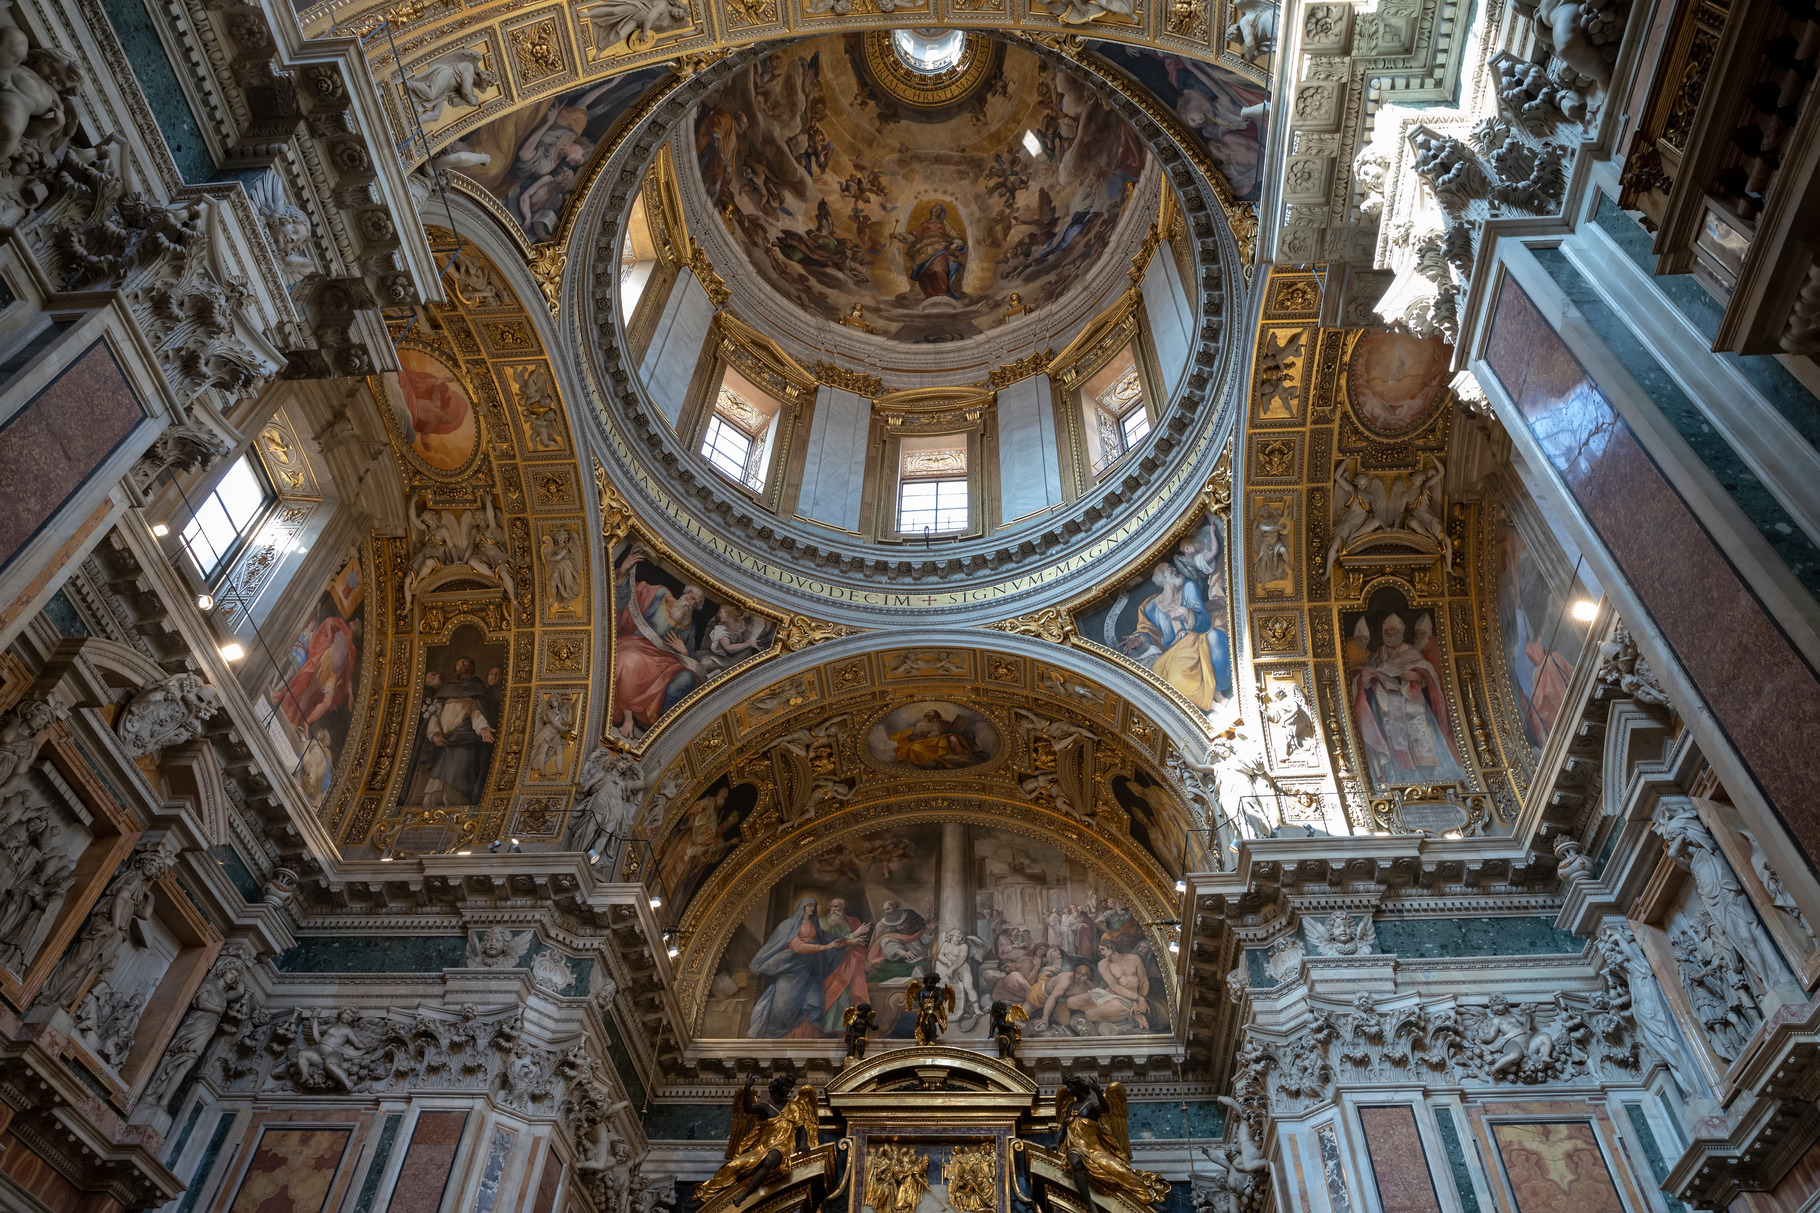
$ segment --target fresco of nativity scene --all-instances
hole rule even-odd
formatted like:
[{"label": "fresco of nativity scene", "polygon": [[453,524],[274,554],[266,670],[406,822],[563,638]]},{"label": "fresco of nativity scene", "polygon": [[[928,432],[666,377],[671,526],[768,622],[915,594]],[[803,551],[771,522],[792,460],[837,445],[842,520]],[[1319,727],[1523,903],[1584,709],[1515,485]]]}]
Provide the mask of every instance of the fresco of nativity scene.
[{"label": "fresco of nativity scene", "polygon": [[691,580],[670,561],[659,559],[636,538],[624,544],[615,557],[613,681],[610,727],[628,742],[640,739],[661,719],[696,691],[743,663],[772,649],[775,622],[710,594],[699,580]]},{"label": "fresco of nativity scene", "polygon": [[968,87],[937,105],[915,105],[888,79],[863,34],[819,38],[763,58],[704,98],[695,113],[696,161],[704,191],[758,272],[782,297],[831,320],[862,316],[862,325],[902,343],[963,340],[994,326],[1011,306],[1041,307],[1061,298],[1107,246],[1150,154],[1134,130],[1082,82],[1022,49],[970,39],[993,63]]},{"label": "fresco of nativity scene", "polygon": [[[910,1038],[914,1018],[904,1007],[904,987],[937,973],[957,991],[949,1038],[984,1040],[994,1000],[1025,1008],[1027,1038],[1161,1034],[1172,1030],[1166,983],[1151,940],[1123,898],[1054,846],[989,826],[951,823],[898,827],[848,840],[805,860],[775,880],[725,944],[703,1013],[700,1035],[706,1038],[819,1039],[841,1037],[846,1008],[869,1002],[880,1022],[879,1037]],[[943,882],[959,871],[960,888]]]}]

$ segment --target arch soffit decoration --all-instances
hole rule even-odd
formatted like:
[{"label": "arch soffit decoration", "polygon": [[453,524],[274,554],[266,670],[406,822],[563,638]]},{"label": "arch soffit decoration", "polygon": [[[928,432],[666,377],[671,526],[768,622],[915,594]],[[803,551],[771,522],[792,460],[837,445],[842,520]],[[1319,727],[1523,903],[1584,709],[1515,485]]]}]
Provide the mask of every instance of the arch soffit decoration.
[{"label": "arch soffit decoration", "polygon": [[[367,652],[343,768],[323,803],[322,819],[344,854],[358,854],[414,825],[446,834],[432,849],[513,833],[529,839],[559,839],[571,804],[588,713],[598,571],[590,490],[573,428],[541,331],[547,317],[525,307],[508,274],[471,239],[458,244],[446,229],[428,230],[439,263],[447,263],[448,301],[389,324],[400,351],[415,350],[436,387],[463,397],[474,422],[472,448],[458,455],[418,442],[417,423],[396,376],[372,376],[366,384],[391,438],[391,452],[413,514],[421,519],[403,536],[372,533],[362,554],[370,596]],[[445,642],[465,623],[506,649],[496,745],[479,803],[433,811],[400,805],[410,781],[413,745],[424,699],[428,648]],[[431,531],[445,511],[468,517],[474,540],[472,553],[432,569],[424,558]],[[531,762],[541,711],[553,703],[571,713],[575,726],[540,768]],[[553,579],[552,558],[562,530],[579,546],[579,594],[561,599],[573,581]],[[495,551],[481,555],[490,505]]]},{"label": "arch soffit decoration", "polygon": [[[683,901],[670,889],[671,911],[686,933],[698,932],[724,898],[748,887],[752,871],[781,863],[852,825],[869,829],[902,819],[906,801],[963,813],[968,805],[994,806],[993,822],[1025,821],[1033,829],[1096,845],[1140,876],[1125,876],[1163,896],[1183,863],[1187,830],[1201,828],[1201,813],[1177,792],[1164,774],[1172,736],[1184,723],[1177,705],[1073,650],[1026,637],[993,638],[990,648],[966,647],[949,632],[917,636],[871,634],[817,646],[771,668],[770,683],[757,692],[720,692],[689,715],[693,729],[674,729],[664,750],[645,764],[652,781],[640,817],[660,859],[688,825],[692,806],[721,782],[755,784],[759,793],[740,823],[740,841]],[[904,723],[894,718],[911,704],[933,706],[951,720],[958,710],[984,720],[988,734],[981,761],[952,770],[922,770],[892,761],[874,740]],[[1140,777],[1166,804],[1140,810],[1135,833],[1130,808],[1113,790],[1113,778]]]}]

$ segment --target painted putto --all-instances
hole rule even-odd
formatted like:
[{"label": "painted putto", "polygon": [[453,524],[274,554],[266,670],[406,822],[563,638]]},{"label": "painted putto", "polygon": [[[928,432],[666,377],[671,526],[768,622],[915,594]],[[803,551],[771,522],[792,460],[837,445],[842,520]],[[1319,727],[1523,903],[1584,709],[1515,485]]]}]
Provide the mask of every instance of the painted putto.
[{"label": "painted putto", "polygon": [[986,1040],[994,1001],[1024,1008],[1026,1036],[1111,1036],[1168,1032],[1170,1015],[1163,974],[1141,922],[1118,892],[1054,846],[984,825],[948,823],[896,827],[843,841],[805,860],[776,880],[728,941],[713,981],[701,1028],[703,1037],[815,1039],[842,1037],[847,1008],[868,1002],[878,1017],[880,1038],[909,1038],[914,1027],[903,996],[910,983],[938,976],[957,993],[947,1038]]},{"label": "painted putto", "polygon": [[1082,81],[1020,49],[979,40],[974,53],[993,56],[993,65],[955,96],[927,105],[906,102],[901,81],[884,86],[862,35],[825,37],[767,56],[702,99],[695,116],[696,163],[706,194],[763,279],[787,300],[832,321],[861,309],[874,330],[902,342],[945,342],[975,336],[1002,319],[1015,290],[1025,306],[1042,308],[1078,281],[1107,246],[1150,154],[1134,130]]}]

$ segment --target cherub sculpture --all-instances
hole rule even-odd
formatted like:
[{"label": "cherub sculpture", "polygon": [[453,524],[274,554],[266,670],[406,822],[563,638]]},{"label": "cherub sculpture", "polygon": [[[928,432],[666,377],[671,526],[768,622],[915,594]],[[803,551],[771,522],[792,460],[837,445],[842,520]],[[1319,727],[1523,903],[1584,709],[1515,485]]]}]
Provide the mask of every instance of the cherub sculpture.
[{"label": "cherub sculpture", "polygon": [[817,1144],[817,1097],[813,1088],[804,1084],[786,1098],[791,1079],[781,1076],[771,1082],[772,1098],[780,1104],[774,1115],[764,1116],[764,1106],[758,1103],[750,1082],[734,1095],[732,1126],[724,1162],[710,1179],[697,1186],[696,1199],[703,1204],[745,1179],[746,1185],[733,1202],[735,1208],[764,1186],[793,1155]]},{"label": "cherub sculpture", "polygon": [[1012,1058],[1021,1039],[1021,1029],[1020,1024],[1028,1020],[1028,1013],[1023,1005],[1008,1003],[1002,1000],[994,1000],[990,1008],[990,1033],[995,1042],[999,1057]]},{"label": "cherub sculpture", "polygon": [[356,1091],[356,1080],[349,1069],[366,1058],[372,1050],[357,1028],[361,1016],[355,1007],[342,1007],[326,1027],[321,1023],[318,1011],[312,1008],[304,1022],[303,1042],[298,1050],[296,1068],[301,1085],[321,1090],[337,1084],[350,1094]]},{"label": "cherub sculpture", "polygon": [[954,989],[943,982],[938,973],[926,984],[913,978],[905,988],[904,1001],[905,1009],[915,1014],[914,1036],[919,1046],[937,1043],[948,1024],[948,1015],[956,1008],[956,995]]},{"label": "cherub sculpture", "polygon": [[1128,1103],[1122,1083],[1114,1082],[1103,1089],[1095,1079],[1079,1074],[1066,1076],[1063,1090],[1058,1093],[1058,1113],[1063,1125],[1060,1149],[1075,1180],[1076,1191],[1084,1209],[1094,1209],[1092,1190],[1096,1184],[1141,1204],[1159,1205],[1169,1196],[1170,1184],[1159,1176],[1133,1167],[1128,1132]]},{"label": "cherub sculpture", "polygon": [[843,1014],[843,1025],[846,1031],[846,1057],[860,1061],[865,1057],[868,1046],[868,1033],[879,1029],[879,1024],[870,1002],[860,1002],[849,1006]]}]

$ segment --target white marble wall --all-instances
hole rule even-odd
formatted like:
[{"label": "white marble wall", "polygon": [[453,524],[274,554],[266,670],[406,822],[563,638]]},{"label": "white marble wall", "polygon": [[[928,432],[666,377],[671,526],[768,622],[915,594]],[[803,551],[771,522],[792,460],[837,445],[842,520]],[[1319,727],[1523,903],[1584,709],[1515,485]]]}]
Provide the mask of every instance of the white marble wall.
[{"label": "white marble wall", "polygon": [[692,273],[682,273],[678,278],[669,296],[640,368],[640,377],[650,397],[662,416],[674,427],[678,424],[693,374],[697,365],[714,313],[711,301]]},{"label": "white marble wall", "polygon": [[866,465],[866,444],[870,418],[870,400],[853,393],[825,386],[818,390],[803,471],[797,512],[803,517],[849,531],[858,531]]},{"label": "white marble wall", "polygon": [[1010,385],[998,392],[998,406],[1001,517],[1006,523],[1063,502],[1055,419],[1050,381],[1046,375],[1037,375]]},{"label": "white marble wall", "polygon": [[1166,242],[1156,249],[1140,286],[1166,393],[1173,396],[1184,375],[1192,347],[1194,314],[1180,279],[1170,245]]}]

